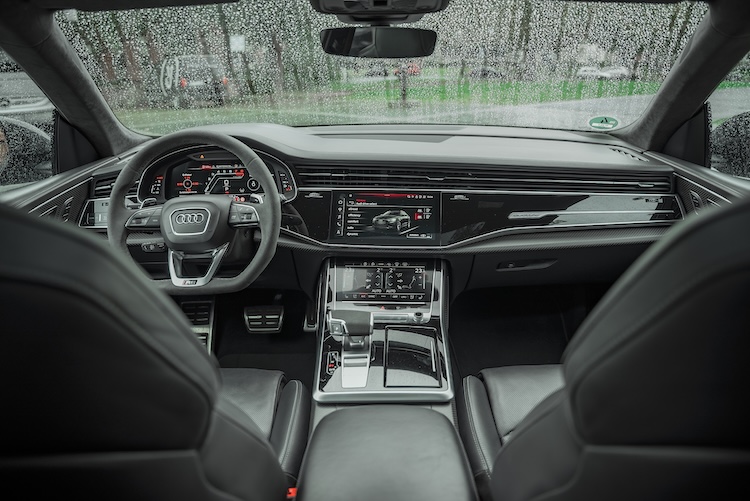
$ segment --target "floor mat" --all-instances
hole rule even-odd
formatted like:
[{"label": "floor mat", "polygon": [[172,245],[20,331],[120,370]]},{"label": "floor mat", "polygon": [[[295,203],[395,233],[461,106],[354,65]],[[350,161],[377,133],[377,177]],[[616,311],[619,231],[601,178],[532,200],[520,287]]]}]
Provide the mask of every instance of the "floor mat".
[{"label": "floor mat", "polygon": [[316,345],[315,334],[303,331],[303,322],[307,300],[306,296],[301,292],[287,291],[281,296],[281,303],[284,307],[284,319],[282,332],[277,334],[249,334],[244,326],[243,309],[247,306],[272,304],[274,297],[274,292],[249,290],[238,294],[227,295],[217,298],[216,310],[217,320],[216,330],[217,334],[216,355],[222,367],[246,367],[281,370],[285,372],[289,379],[298,379],[311,389],[316,361]]},{"label": "floor mat", "polygon": [[[485,368],[515,365],[559,363],[571,333],[585,315],[584,307],[572,297],[573,291],[565,288],[537,287],[473,290],[459,296],[450,308],[449,335],[453,355],[462,377],[476,373]],[[574,313],[577,318],[571,322],[571,310],[580,310]]]}]

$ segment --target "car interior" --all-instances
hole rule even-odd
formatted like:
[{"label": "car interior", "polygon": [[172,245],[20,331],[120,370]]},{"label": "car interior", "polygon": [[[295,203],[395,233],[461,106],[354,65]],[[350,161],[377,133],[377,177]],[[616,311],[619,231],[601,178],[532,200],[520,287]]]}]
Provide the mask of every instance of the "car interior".
[{"label": "car interior", "polygon": [[[303,124],[238,119],[237,61],[246,61],[247,89],[264,84],[251,68],[286,64],[286,87],[327,68],[297,67],[277,55],[306,37],[272,38],[267,52],[250,50],[251,39],[216,36],[232,50],[212,80],[222,99],[175,98],[204,88],[162,66],[152,65],[159,78],[140,73],[139,109],[123,105],[132,94],[99,84],[110,77],[80,45],[119,47],[112,71],[135,71],[124,32],[136,33],[146,55],[155,25],[184,9],[218,9],[210,22],[260,31],[281,23],[261,1],[159,0],[1,0],[0,46],[24,82],[32,81],[54,107],[44,128],[13,101],[0,115],[0,305],[5,343],[0,358],[3,400],[0,475],[10,498],[237,500],[649,500],[746,498],[750,458],[747,411],[750,273],[750,79],[735,80],[750,51],[750,3],[741,0],[594,2],[539,0],[301,0],[272,7],[330,27],[314,37],[314,56],[330,58],[367,85],[384,85],[392,99],[380,121],[368,107],[364,121]],[[408,118],[426,83],[457,72],[474,90],[500,84],[512,71],[430,60],[446,41],[420,21],[466,12],[480,3],[518,15],[515,27],[545,22],[545,8],[610,10],[651,9],[662,17],[675,55],[652,93],[622,103],[643,102],[643,110],[630,122],[598,115],[579,131],[552,126],[474,123]],[[610,77],[580,77],[582,88],[635,88],[637,65],[653,56],[644,48],[630,67],[607,60]],[[98,36],[90,18],[111,24],[117,42]],[[735,96],[736,116],[723,116],[721,96]],[[315,113],[334,113],[333,104],[315,95]],[[524,55],[525,72],[553,64]],[[252,95],[257,106],[279,111],[281,103]],[[152,130],[129,125],[157,113]],[[200,125],[179,121],[199,114],[212,119]],[[260,15],[231,19],[241,8]],[[590,62],[564,70],[574,76]],[[556,101],[564,118],[575,114]]]}]

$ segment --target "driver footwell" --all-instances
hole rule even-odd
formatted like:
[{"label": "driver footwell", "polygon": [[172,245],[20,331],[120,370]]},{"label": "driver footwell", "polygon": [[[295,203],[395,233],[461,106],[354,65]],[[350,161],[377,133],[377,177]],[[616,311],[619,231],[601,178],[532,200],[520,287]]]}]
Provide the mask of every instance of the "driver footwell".
[{"label": "driver footwell", "polygon": [[[316,358],[316,344],[315,333],[303,331],[303,326],[307,297],[302,293],[297,291],[251,290],[230,294],[216,296],[216,329],[215,354],[219,361],[221,367],[231,368],[246,367],[284,371],[288,379],[296,379],[302,381],[308,388],[312,387]],[[276,302],[284,306],[284,318],[281,332],[272,334],[258,333],[250,333],[246,330],[243,314],[245,306],[271,305]]]}]

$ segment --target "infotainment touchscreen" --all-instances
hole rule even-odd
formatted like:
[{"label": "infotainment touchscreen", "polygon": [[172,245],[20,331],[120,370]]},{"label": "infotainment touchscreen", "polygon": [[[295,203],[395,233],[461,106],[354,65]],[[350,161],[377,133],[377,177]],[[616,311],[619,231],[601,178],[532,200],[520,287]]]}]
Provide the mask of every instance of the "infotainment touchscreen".
[{"label": "infotainment touchscreen", "polygon": [[401,192],[335,192],[332,201],[331,239],[345,243],[408,245],[432,245],[439,240],[440,197],[436,193],[428,192],[417,193]]}]

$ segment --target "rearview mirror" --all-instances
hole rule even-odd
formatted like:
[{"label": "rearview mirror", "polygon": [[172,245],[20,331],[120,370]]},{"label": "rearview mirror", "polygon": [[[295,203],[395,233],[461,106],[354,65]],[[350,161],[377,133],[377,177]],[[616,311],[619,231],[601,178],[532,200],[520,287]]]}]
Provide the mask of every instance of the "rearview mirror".
[{"label": "rearview mirror", "polygon": [[421,57],[431,55],[434,51],[437,35],[435,31],[422,29],[375,26],[371,27],[354,27],[334,28],[322,30],[320,35],[323,49],[326,53],[346,56],[368,58],[406,58]]}]

